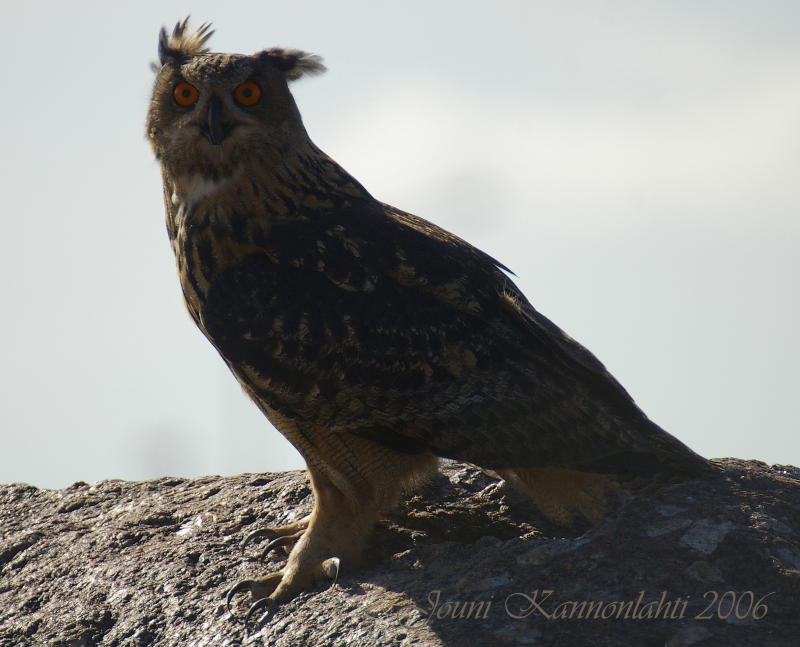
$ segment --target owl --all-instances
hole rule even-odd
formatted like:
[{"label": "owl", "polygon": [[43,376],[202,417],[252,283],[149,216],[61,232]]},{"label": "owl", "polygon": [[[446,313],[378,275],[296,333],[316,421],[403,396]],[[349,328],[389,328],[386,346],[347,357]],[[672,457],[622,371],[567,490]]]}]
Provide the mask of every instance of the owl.
[{"label": "owl", "polygon": [[434,224],[381,202],[310,140],[288,84],[325,70],[319,57],[297,50],[274,48],[248,55],[210,52],[206,44],[212,33],[207,24],[192,32],[186,20],[160,34],[155,82],[145,133],[161,166],[168,235],[176,258],[180,284],[189,313],[254,403],[305,459],[314,497],[313,513],[295,524],[256,531],[248,539],[270,537],[267,550],[282,546],[288,554],[283,570],[236,584],[227,597],[249,590],[255,608],[270,607],[359,562],[373,526],[409,491],[434,473],[441,457],[468,462],[525,490],[544,514],[565,525],[578,518],[600,519],[625,483],[687,479],[710,473],[710,464],[649,419],[597,358],[534,308],[510,278],[511,271],[484,252]]}]

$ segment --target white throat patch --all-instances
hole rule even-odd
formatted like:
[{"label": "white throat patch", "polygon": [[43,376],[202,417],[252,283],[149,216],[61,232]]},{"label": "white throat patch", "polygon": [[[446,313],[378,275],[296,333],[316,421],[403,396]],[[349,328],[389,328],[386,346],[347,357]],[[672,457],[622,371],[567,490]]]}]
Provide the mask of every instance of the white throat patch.
[{"label": "white throat patch", "polygon": [[187,176],[182,176],[176,179],[176,186],[171,198],[173,204],[182,206],[189,209],[202,200],[216,193],[230,183],[231,177],[214,180],[196,174]]}]

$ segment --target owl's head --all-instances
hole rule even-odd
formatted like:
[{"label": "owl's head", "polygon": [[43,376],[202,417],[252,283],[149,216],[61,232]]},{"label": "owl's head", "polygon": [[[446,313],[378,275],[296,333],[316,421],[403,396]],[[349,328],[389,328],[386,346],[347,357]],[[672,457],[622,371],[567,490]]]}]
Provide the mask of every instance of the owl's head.
[{"label": "owl's head", "polygon": [[157,158],[174,173],[209,170],[218,173],[226,163],[234,164],[243,156],[283,154],[306,136],[299,112],[287,84],[307,74],[318,74],[325,70],[320,58],[300,51],[275,48],[248,55],[209,52],[205,45],[213,32],[207,23],[195,31],[189,31],[188,18],[176,25],[171,34],[162,28],[159,40],[159,61],[153,67],[157,74],[147,120],[146,131]]}]

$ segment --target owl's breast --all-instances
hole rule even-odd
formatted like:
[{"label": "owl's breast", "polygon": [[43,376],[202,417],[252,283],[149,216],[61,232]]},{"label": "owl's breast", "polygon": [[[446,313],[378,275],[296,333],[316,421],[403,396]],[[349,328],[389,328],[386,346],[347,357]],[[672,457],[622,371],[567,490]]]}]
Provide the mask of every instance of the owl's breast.
[{"label": "owl's breast", "polygon": [[261,248],[236,261],[230,261],[227,266],[212,275],[207,288],[200,298],[198,324],[251,396],[262,406],[293,418],[322,392],[333,394],[344,377],[341,359],[333,352],[355,336],[353,319],[361,320],[360,312],[351,310],[347,305],[353,298],[339,298],[340,289],[318,271],[284,262],[283,258],[273,256],[268,248]]},{"label": "owl's breast", "polygon": [[229,267],[237,265],[244,258],[256,250],[256,246],[250,238],[242,234],[241,217],[226,210],[221,205],[209,204],[194,206],[190,203],[178,200],[168,211],[168,227],[176,260],[179,278],[186,305],[195,322],[205,331],[200,315],[206,303],[211,287]]},{"label": "owl's breast", "polygon": [[213,275],[213,253],[209,258],[208,251],[214,248],[214,242],[209,233],[202,228],[187,225],[184,205],[180,204],[175,207],[175,217],[170,219],[171,231],[171,243],[175,255],[179,279],[186,305],[191,315],[197,324],[201,325],[199,316],[206,298]]}]

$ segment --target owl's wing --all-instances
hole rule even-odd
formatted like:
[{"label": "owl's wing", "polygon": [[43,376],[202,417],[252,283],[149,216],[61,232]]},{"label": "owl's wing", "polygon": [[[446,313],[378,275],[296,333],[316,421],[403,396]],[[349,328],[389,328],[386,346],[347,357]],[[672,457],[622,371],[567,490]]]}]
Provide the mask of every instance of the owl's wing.
[{"label": "owl's wing", "polygon": [[556,466],[619,472],[637,456],[672,455],[677,464],[696,455],[648,420],[625,391],[594,356],[536,311],[492,258],[453,235],[421,219],[380,204],[274,224],[261,252],[251,254],[218,274],[211,283],[201,317],[206,332],[238,378],[270,408],[290,418],[309,421],[345,433],[359,434],[404,452],[426,451],[490,468]]}]

